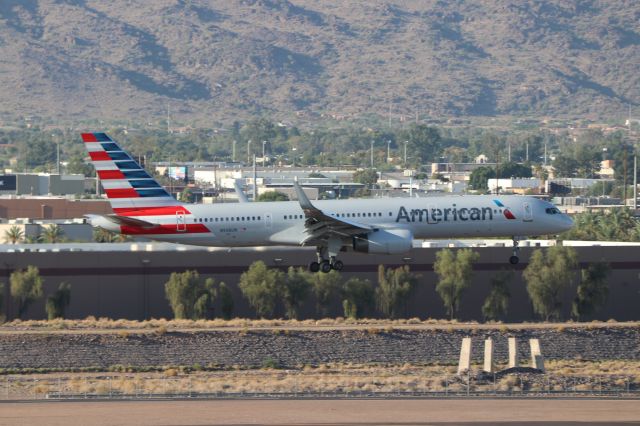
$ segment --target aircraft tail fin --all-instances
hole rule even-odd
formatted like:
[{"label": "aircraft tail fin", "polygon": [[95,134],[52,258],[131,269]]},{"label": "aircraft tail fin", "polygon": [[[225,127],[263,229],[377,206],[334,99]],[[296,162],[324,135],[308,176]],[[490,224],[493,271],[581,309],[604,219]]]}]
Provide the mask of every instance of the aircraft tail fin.
[{"label": "aircraft tail fin", "polygon": [[82,138],[86,148],[114,212],[118,215],[127,216],[142,216],[158,214],[175,214],[175,208],[183,205],[174,198],[127,153],[112,139],[104,133],[83,133]]}]

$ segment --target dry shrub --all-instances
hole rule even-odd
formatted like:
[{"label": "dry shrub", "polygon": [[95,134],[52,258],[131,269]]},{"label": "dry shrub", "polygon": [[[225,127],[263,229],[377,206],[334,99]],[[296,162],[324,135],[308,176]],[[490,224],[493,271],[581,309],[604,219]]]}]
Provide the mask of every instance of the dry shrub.
[{"label": "dry shrub", "polygon": [[178,370],[174,368],[168,368],[164,370],[164,375],[167,377],[174,377],[178,375]]}]

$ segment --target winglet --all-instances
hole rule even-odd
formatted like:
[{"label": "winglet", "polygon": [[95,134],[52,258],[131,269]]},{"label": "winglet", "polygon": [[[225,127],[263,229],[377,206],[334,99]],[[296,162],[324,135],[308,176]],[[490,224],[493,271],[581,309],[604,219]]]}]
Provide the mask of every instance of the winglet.
[{"label": "winglet", "polygon": [[234,187],[236,194],[237,194],[239,203],[245,203],[249,202],[249,201],[246,195],[239,186],[238,181],[234,181]]},{"label": "winglet", "polygon": [[317,210],[312,204],[309,199],[306,195],[296,179],[295,179],[293,184],[295,189],[298,200],[302,209],[306,211],[307,210]]}]

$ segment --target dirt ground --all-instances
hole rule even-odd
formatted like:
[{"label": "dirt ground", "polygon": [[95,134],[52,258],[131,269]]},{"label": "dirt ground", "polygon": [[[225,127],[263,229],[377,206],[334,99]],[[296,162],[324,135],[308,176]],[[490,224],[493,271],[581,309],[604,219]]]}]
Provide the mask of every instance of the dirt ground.
[{"label": "dirt ground", "polygon": [[586,399],[572,400],[476,399],[472,400],[449,399],[445,400],[232,400],[186,401],[46,402],[0,403],[0,425],[22,426],[33,425],[95,426],[130,425],[354,425],[403,425],[468,424],[520,424],[524,422],[561,424],[566,422],[586,424],[640,424],[640,403],[636,400],[594,400]]}]

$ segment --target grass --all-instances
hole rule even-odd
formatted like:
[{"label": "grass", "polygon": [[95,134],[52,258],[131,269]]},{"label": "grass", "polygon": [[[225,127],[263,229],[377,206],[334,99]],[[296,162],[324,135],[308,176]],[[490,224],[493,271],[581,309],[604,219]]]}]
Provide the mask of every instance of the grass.
[{"label": "grass", "polygon": [[[572,328],[585,328],[591,330],[604,327],[640,327],[640,322],[600,322],[578,323],[569,322],[565,323],[531,323],[505,324],[493,322],[481,324],[474,321],[462,323],[456,320],[430,319],[420,320],[419,318],[399,319],[394,320],[386,319],[347,319],[340,317],[332,318],[300,320],[235,318],[230,320],[219,319],[203,320],[171,320],[162,318],[140,321],[120,319],[100,318],[90,316],[84,319],[29,320],[23,321],[18,319],[0,325],[0,331],[49,330],[148,330],[159,335],[175,330],[193,330],[226,328],[237,329],[245,332],[251,329],[278,329],[348,327],[361,327],[368,330],[373,334],[394,329],[398,327],[428,327],[449,329],[474,328],[495,329],[504,334],[513,329],[535,327],[545,327],[554,328],[560,333]],[[128,337],[123,332],[122,337]]]},{"label": "grass", "polygon": [[[274,360],[266,359],[263,368],[248,370],[227,370],[209,371],[205,368],[159,367],[153,372],[137,373],[126,373],[40,374],[6,377],[10,396],[14,397],[37,394],[41,397],[48,392],[85,393],[103,395],[110,393],[135,394],[173,394],[193,392],[210,393],[266,393],[313,392],[317,393],[384,392],[427,392],[431,391],[466,392],[466,377],[455,376],[455,366],[402,364],[398,365],[385,365],[328,363],[316,366],[305,365],[295,369],[279,370]],[[628,373],[640,370],[640,361],[624,361],[578,362],[570,360],[548,362],[548,375],[509,375],[496,380],[472,380],[470,390],[487,391],[519,392],[523,389],[538,391],[575,389],[585,391],[597,391],[601,389],[640,389],[640,375]]]}]

